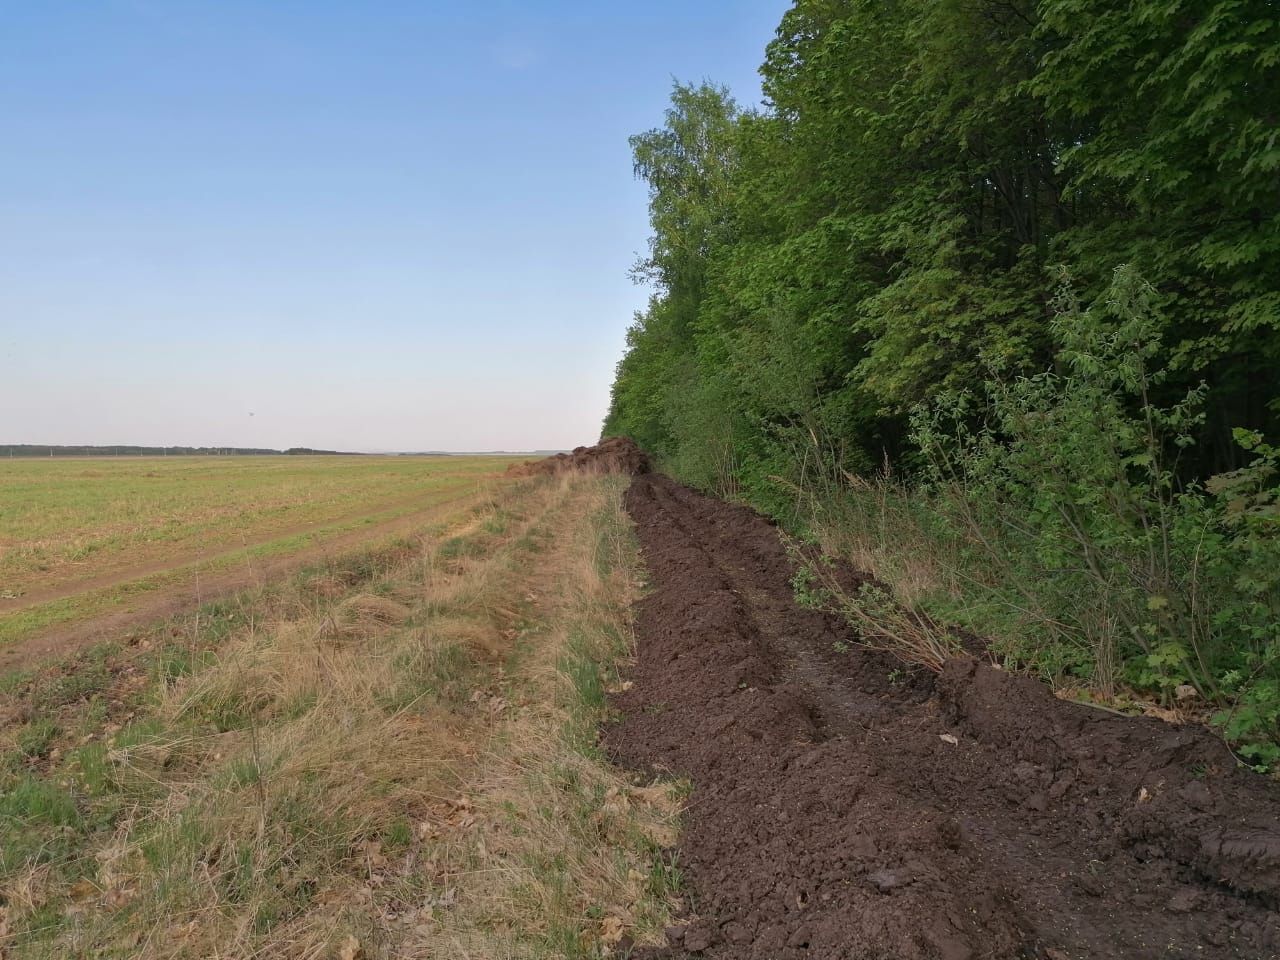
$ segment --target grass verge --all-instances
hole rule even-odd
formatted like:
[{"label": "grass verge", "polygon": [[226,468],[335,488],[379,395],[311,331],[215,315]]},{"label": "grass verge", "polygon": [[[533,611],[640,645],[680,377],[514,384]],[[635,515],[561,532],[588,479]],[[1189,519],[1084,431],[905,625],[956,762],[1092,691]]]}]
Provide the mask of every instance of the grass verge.
[{"label": "grass verge", "polygon": [[678,876],[661,853],[674,837],[678,788],[630,783],[600,757],[594,739],[614,661],[626,653],[636,557],[621,510],[618,480],[578,477],[522,483],[451,529],[346,566],[309,572],[265,596],[206,609],[139,654],[101,648],[69,665],[10,683],[13,701],[0,738],[0,951],[11,957],[595,957],[658,938]]}]

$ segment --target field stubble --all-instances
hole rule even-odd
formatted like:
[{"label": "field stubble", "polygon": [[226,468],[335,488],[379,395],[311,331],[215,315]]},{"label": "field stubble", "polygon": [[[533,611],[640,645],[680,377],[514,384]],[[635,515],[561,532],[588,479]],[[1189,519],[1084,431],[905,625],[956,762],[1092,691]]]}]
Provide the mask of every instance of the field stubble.
[{"label": "field stubble", "polygon": [[95,619],[114,632],[195,606],[203,600],[262,582],[294,565],[425,525],[429,513],[478,493],[508,462],[501,458],[283,457],[19,460],[0,464],[0,641],[0,669],[30,662],[15,642],[37,638],[40,656],[97,637]]}]

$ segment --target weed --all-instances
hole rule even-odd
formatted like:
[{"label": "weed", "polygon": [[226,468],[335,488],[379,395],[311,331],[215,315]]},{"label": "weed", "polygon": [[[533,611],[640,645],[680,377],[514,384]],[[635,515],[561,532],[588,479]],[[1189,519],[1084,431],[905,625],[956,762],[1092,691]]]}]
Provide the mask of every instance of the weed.
[{"label": "weed", "polygon": [[112,645],[104,645],[94,649],[71,668],[43,678],[38,682],[31,701],[41,710],[51,711],[65,705],[88,699],[108,688],[112,680],[112,675],[108,666],[108,659],[115,649]]},{"label": "weed", "polygon": [[647,888],[650,895],[659,900],[670,900],[680,895],[684,880],[682,872],[679,867],[675,851],[668,851],[652,846],[649,852],[651,860],[650,870],[647,879]]},{"label": "weed", "polygon": [[403,851],[409,847],[413,839],[414,834],[412,824],[404,817],[399,817],[386,828],[383,835],[386,846],[393,853]]},{"label": "weed", "polygon": [[[831,559],[822,553],[819,548],[788,537],[786,547],[797,568],[792,580],[798,604],[840,614],[855,631],[864,645],[885,650],[909,663],[917,663],[937,672],[945,660],[958,652],[958,644],[948,632],[937,627],[931,619],[900,605],[884,586],[869,580],[859,583],[850,591],[841,583]],[[848,642],[841,640],[833,643],[834,650],[843,653],[849,650]]]},{"label": "weed", "polygon": [[22,756],[29,760],[39,759],[45,757],[51,748],[59,732],[57,725],[52,719],[42,718],[31,722],[21,730],[16,740],[16,748]]},{"label": "weed", "polygon": [[80,819],[74,800],[67,791],[46,781],[29,776],[23,776],[14,783],[10,784],[0,796],[0,817],[32,825],[45,825],[65,827],[77,825]]},{"label": "weed", "polygon": [[791,583],[795,600],[803,608],[816,610],[827,608],[832,599],[829,592],[819,584],[819,579],[809,565],[802,565],[796,571],[792,578]]},{"label": "weed", "polygon": [[76,749],[69,758],[69,768],[77,775],[81,790],[90,797],[102,797],[116,788],[116,783],[112,777],[112,766],[108,758],[108,748],[100,741],[86,744]]},{"label": "weed", "polygon": [[560,669],[570,679],[574,696],[583,709],[594,711],[601,710],[606,704],[605,687],[598,664],[583,647],[581,637],[571,636],[566,654],[561,660]]}]

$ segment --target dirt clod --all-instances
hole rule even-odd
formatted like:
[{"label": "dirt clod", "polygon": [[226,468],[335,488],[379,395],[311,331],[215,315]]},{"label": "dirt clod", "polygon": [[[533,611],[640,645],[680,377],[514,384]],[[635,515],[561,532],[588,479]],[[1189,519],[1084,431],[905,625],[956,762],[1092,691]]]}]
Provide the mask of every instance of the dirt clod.
[{"label": "dirt clod", "polygon": [[920,670],[902,679],[898,662],[858,644],[843,621],[794,603],[791,564],[772,524],[748,510],[703,497],[660,475],[641,474],[627,495],[653,588],[639,606],[637,664],[612,698],[622,717],[604,733],[613,757],[639,770],[687,776],[693,783],[678,854],[697,919],[670,931],[668,947],[643,955],[784,960],[865,960],[1265,958],[1280,957],[1280,797],[1273,783],[1237,767],[1223,745],[1201,728],[1119,716],[1057,699],[1039,682],[966,658],[949,661],[939,677]]},{"label": "dirt clod", "polygon": [[634,441],[626,437],[610,437],[593,446],[576,448],[570,453],[559,453],[541,460],[515,464],[508,468],[508,474],[516,476],[530,476],[542,474],[556,474],[564,472],[642,474],[650,470],[649,458]]}]

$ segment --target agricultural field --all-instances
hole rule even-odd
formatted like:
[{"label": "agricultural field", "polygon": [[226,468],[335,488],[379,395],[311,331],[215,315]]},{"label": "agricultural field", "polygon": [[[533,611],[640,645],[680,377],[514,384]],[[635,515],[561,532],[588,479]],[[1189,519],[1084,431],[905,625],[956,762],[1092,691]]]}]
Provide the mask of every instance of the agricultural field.
[{"label": "agricultural field", "polygon": [[480,497],[511,460],[497,457],[280,457],[179,457],[15,460],[0,462],[0,666],[17,655],[17,645],[37,639],[49,649],[77,640],[95,619],[110,615],[113,629],[172,612],[228,590],[256,583],[296,562],[400,532],[462,502]]},{"label": "agricultural field", "polygon": [[[391,501],[420,485],[446,506],[434,520],[384,542],[308,563],[288,574],[8,676],[0,688],[0,958],[320,957],[347,960],[400,957],[603,957],[623,942],[660,943],[681,879],[670,857],[684,785],[636,780],[605,761],[596,734],[630,645],[630,606],[641,585],[636,546],[622,505],[623,477],[591,475],[513,477],[492,483],[492,462],[320,463],[332,507],[344,516],[366,479]],[[234,463],[219,481],[238,481],[284,503],[284,488],[307,465],[264,464],[281,471],[277,485]],[[231,502],[207,484],[194,488],[202,503]],[[114,478],[126,486],[156,467],[143,465]]]}]

